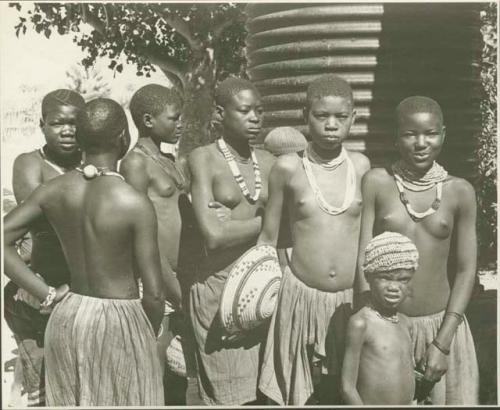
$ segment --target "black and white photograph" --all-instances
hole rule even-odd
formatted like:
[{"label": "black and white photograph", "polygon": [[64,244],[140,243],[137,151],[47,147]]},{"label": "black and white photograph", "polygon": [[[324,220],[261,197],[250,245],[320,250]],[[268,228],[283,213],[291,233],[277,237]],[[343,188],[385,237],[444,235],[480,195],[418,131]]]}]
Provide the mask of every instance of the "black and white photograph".
[{"label": "black and white photograph", "polygon": [[498,282],[497,199],[498,1],[283,2],[152,1],[94,1],[0,2],[0,96],[2,244],[1,306],[2,408],[168,408],[239,407],[498,406]]}]

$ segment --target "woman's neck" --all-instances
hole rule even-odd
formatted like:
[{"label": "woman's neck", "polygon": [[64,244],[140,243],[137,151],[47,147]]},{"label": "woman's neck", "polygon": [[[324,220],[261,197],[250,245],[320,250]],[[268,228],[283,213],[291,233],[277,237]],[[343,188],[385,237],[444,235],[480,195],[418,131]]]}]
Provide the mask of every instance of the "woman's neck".
[{"label": "woman's neck", "polygon": [[228,147],[230,151],[236,158],[244,161],[250,159],[250,147],[247,140],[242,141],[231,139],[223,136],[224,141]]},{"label": "woman's neck", "polygon": [[77,151],[73,154],[66,156],[62,156],[55,153],[47,147],[49,145],[45,145],[42,149],[44,154],[48,160],[54,163],[59,166],[67,169],[76,167],[81,161],[82,155],[81,151]]},{"label": "woman's neck", "polygon": [[325,160],[332,160],[338,157],[341,153],[342,149],[342,145],[340,143],[337,148],[336,146],[334,149],[325,149],[312,142],[311,145],[311,149],[320,157]]}]

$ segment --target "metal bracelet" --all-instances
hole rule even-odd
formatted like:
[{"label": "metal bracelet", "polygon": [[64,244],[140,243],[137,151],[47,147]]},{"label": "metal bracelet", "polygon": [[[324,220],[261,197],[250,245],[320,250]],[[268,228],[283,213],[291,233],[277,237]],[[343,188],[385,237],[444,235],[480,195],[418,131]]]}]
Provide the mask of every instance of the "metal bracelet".
[{"label": "metal bracelet", "polygon": [[447,355],[451,354],[450,353],[450,350],[445,348],[439,344],[435,338],[432,342],[433,345],[444,354]]},{"label": "metal bracelet", "polygon": [[462,314],[456,313],[458,312],[447,311],[444,316],[449,315],[453,316],[459,319],[459,322],[462,322],[464,319],[464,315]]},{"label": "metal bracelet", "polygon": [[53,287],[49,286],[49,292],[47,296],[44,301],[40,303],[40,310],[45,310],[47,309],[54,303],[56,295],[56,289]]}]

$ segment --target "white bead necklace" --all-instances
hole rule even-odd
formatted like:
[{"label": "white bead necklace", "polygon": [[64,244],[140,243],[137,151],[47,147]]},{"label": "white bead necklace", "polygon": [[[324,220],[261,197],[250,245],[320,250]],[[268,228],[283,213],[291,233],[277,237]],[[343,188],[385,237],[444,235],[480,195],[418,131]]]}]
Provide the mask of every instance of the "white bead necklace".
[{"label": "white bead necklace", "polygon": [[398,189],[401,202],[402,202],[411,218],[416,222],[420,222],[422,220],[426,217],[435,213],[439,208],[441,203],[442,195],[442,188],[443,182],[439,182],[435,184],[436,188],[436,197],[429,208],[423,212],[418,212],[414,210],[411,206],[404,190],[403,182],[401,178],[398,174],[394,174],[396,185]]},{"label": "white bead necklace", "polygon": [[[400,199],[410,216],[415,222],[419,222],[426,217],[435,213],[439,208],[441,203],[443,182],[447,178],[448,174],[445,169],[434,161],[432,166],[423,176],[419,176],[410,170],[403,161],[399,159],[392,167],[393,172],[396,185],[399,192]],[[429,208],[423,212],[416,212],[411,206],[404,190],[407,189],[414,192],[420,192],[428,190],[434,187],[436,185],[436,197]]]},{"label": "white bead necklace", "polygon": [[231,171],[243,194],[248,201],[253,204],[256,203],[259,198],[262,186],[260,170],[254,149],[250,146],[250,153],[252,161],[255,179],[255,191],[253,197],[251,194],[240,171],[233,154],[229,150],[223,138],[218,138],[216,142],[219,149],[222,153]]},{"label": "white bead necklace", "polygon": [[347,162],[346,187],[345,188],[344,200],[341,206],[337,207],[327,203],[318,185],[311,166],[311,161],[310,157],[311,145],[309,145],[305,151],[302,160],[306,176],[313,192],[316,200],[321,210],[331,215],[338,215],[346,211],[350,206],[354,200],[356,185],[356,175],[354,166],[346,151],[343,147],[340,156],[343,156],[340,163],[332,169],[325,167],[329,172],[333,172],[338,166],[345,161]]}]

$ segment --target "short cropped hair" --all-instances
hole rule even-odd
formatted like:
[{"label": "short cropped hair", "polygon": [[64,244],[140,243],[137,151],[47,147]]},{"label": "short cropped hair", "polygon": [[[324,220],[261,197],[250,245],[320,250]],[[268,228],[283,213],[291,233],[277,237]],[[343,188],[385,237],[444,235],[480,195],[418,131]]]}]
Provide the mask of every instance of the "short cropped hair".
[{"label": "short cropped hair", "polygon": [[106,98],[98,98],[88,102],[85,108],[85,112],[80,121],[80,125],[77,134],[78,141],[84,150],[88,151],[97,152],[102,151],[115,145],[118,138],[124,131],[128,133],[128,124],[126,115],[124,110],[116,101]]},{"label": "short cropped hair", "polygon": [[342,97],[350,101],[352,107],[354,103],[353,93],[350,85],[346,80],[336,75],[328,74],[327,75],[323,75],[317,78],[310,83],[307,89],[306,102],[306,107],[309,108],[314,100],[327,96],[333,96]]},{"label": "short cropped hair", "polygon": [[260,96],[260,94],[254,84],[247,80],[236,77],[228,77],[217,86],[215,92],[215,101],[217,105],[224,107],[230,102],[232,97],[237,94],[241,91],[246,90],[251,90]]},{"label": "short cropped hair", "polygon": [[423,96],[412,96],[406,98],[400,102],[396,109],[396,120],[400,118],[401,116],[416,113],[422,113],[422,112],[434,114],[439,118],[442,123],[443,119],[443,115],[442,110],[440,106],[436,101],[431,98]]},{"label": "short cropped hair", "polygon": [[42,119],[45,119],[49,111],[50,111],[60,106],[71,106],[81,111],[85,110],[85,101],[82,96],[78,93],[72,90],[66,89],[57,89],[46,94],[42,100],[41,108],[42,114]]},{"label": "short cropped hair", "polygon": [[132,118],[136,127],[140,130],[142,130],[144,126],[143,121],[144,114],[148,114],[155,116],[162,113],[167,105],[175,105],[182,106],[183,102],[182,97],[179,92],[174,88],[170,88],[157,84],[149,84],[142,87],[135,92],[132,97],[129,106]]}]

